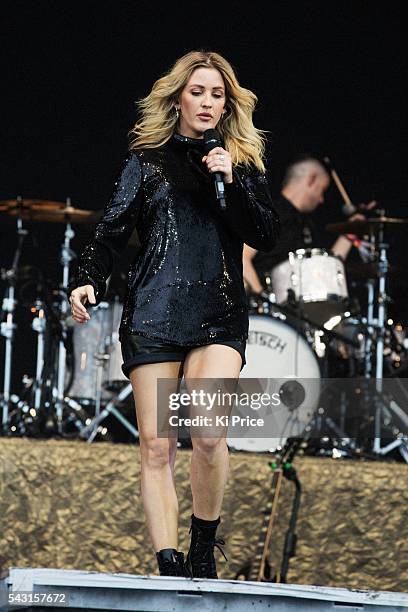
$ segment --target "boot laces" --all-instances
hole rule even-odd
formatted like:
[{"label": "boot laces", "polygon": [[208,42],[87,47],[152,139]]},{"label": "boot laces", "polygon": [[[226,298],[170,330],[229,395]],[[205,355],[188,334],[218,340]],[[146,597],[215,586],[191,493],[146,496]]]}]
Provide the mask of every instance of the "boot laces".
[{"label": "boot laces", "polygon": [[[210,539],[198,538],[196,544],[197,548],[199,548],[201,552],[205,554],[213,551],[216,547],[221,553],[228,563],[228,558],[227,558],[223,549],[221,547],[225,545],[225,541],[221,538],[213,538],[208,538]],[[190,527],[189,534],[192,530],[192,527]]]},{"label": "boot laces", "polygon": [[219,538],[216,539],[212,540],[211,541],[212,545],[220,551],[227,562],[228,562],[228,560],[226,556],[224,551],[221,546],[223,546],[225,545],[225,541],[223,539]]}]

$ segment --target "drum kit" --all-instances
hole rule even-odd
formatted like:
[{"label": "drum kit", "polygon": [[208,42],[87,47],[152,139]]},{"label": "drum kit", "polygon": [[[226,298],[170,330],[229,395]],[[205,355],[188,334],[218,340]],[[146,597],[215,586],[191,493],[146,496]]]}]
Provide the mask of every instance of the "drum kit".
[{"label": "drum kit", "polygon": [[[390,377],[398,385],[408,366],[408,341],[404,327],[387,318],[387,306],[390,300],[387,290],[387,276],[398,274],[397,268],[389,266],[385,239],[389,232],[407,231],[408,219],[387,218],[382,211],[376,211],[378,216],[361,221],[353,220],[327,225],[326,230],[335,234],[352,234],[363,238],[365,261],[346,269],[342,259],[322,249],[301,249],[289,253],[287,259],[264,274],[268,290],[259,295],[248,293],[249,310],[249,335],[247,347],[247,363],[240,377],[265,379],[263,391],[270,392],[273,385],[296,381],[302,386],[302,397],[295,412],[297,421],[295,434],[289,431],[293,424],[288,411],[279,431],[280,437],[272,440],[249,435],[244,439],[229,439],[229,445],[239,450],[272,451],[282,447],[289,435],[300,435],[300,426],[309,431],[313,429],[320,442],[323,437],[330,437],[332,445],[327,452],[340,454],[353,455],[366,451],[373,456],[381,456],[397,448],[408,463],[408,414],[386,392],[392,387],[383,383],[384,377]],[[361,388],[361,379],[370,381],[364,402],[369,409],[366,415],[360,412],[360,423],[362,431],[365,418],[367,429],[363,435],[369,439],[370,448],[365,449],[347,430],[347,398],[339,408],[339,420],[333,419],[333,409],[323,409],[320,391],[326,379],[348,379],[346,386],[355,391]],[[349,293],[347,279],[364,287],[366,294],[366,310],[356,307],[355,301]],[[327,415],[313,421],[309,416],[319,414]],[[407,406],[408,393],[403,387],[404,400]],[[384,422],[393,435],[384,433]],[[388,444],[382,446],[382,439],[386,436]]]},{"label": "drum kit", "polygon": [[[408,430],[408,419],[401,407],[384,397],[382,382],[384,376],[398,377],[408,366],[408,338],[404,327],[387,320],[387,278],[399,272],[388,263],[387,233],[408,229],[408,220],[386,217],[383,211],[376,211],[376,216],[362,221],[349,221],[328,225],[326,229],[335,234],[353,234],[363,238],[364,261],[346,270],[342,260],[322,249],[302,249],[288,254],[288,259],[269,271],[265,278],[268,289],[260,296],[248,295],[250,315],[247,362],[241,376],[246,378],[281,380],[280,390],[292,403],[296,397],[296,427],[286,421],[286,415],[277,425],[280,434],[276,439],[252,437],[228,440],[229,447],[237,450],[274,451],[304,425],[310,428],[310,412],[320,413],[320,385],[325,378],[361,378],[376,380],[375,414],[372,451],[378,456],[397,448],[408,462],[407,436],[401,434],[401,429]],[[92,225],[100,218],[101,212],[74,208],[68,198],[66,203],[18,198],[0,202],[0,218],[16,224],[16,248],[10,269],[0,270],[5,289],[2,303],[0,335],[4,338],[3,392],[0,396],[3,435],[63,435],[80,437],[90,442],[96,438],[110,439],[110,432],[103,422],[109,415],[118,420],[132,437],[138,438],[137,428],[124,415],[124,406],[133,390],[121,370],[121,356],[118,331],[122,308],[121,297],[115,294],[94,308],[91,319],[86,326],[75,325],[70,315],[66,298],[71,264],[76,255],[71,247],[75,225]],[[60,250],[61,279],[57,286],[49,285],[41,272],[35,277],[32,267],[19,264],[31,223],[55,223],[65,226],[64,237]],[[28,279],[36,288],[28,308],[34,315],[31,326],[36,335],[35,375],[23,377],[23,391],[18,395],[11,391],[16,326],[15,317],[20,285]],[[345,429],[345,405],[341,421],[319,417],[320,436],[329,428],[334,436],[353,453],[359,445]],[[355,306],[347,284],[350,279],[366,288],[367,310],[361,313]],[[385,446],[381,445],[385,418],[392,424],[393,440]],[[394,412],[402,423],[398,430],[393,419]]]},{"label": "drum kit", "polygon": [[[1,269],[1,277],[6,287],[2,303],[0,332],[4,340],[3,392],[0,396],[2,419],[2,434],[7,435],[51,435],[78,436],[91,440],[98,436],[102,439],[110,439],[110,432],[100,423],[109,414],[115,415],[132,436],[138,438],[137,430],[118,409],[131,393],[131,388],[121,370],[121,358],[118,331],[122,309],[119,295],[114,295],[111,300],[102,302],[96,307],[87,326],[76,325],[70,315],[67,294],[71,263],[76,256],[70,245],[75,235],[74,226],[94,224],[101,216],[100,211],[83,210],[72,206],[68,198],[66,203],[40,200],[24,200],[20,198],[0,202],[0,218],[2,222],[11,221],[16,223],[17,245],[10,269]],[[57,286],[50,285],[40,270],[33,266],[20,266],[20,260],[31,223],[56,223],[65,225],[64,238],[60,250],[61,281]],[[33,316],[31,327],[37,338],[34,377],[24,376],[20,395],[11,392],[11,386],[17,325],[15,319],[19,298],[23,288],[30,284],[35,288],[27,305]]]}]

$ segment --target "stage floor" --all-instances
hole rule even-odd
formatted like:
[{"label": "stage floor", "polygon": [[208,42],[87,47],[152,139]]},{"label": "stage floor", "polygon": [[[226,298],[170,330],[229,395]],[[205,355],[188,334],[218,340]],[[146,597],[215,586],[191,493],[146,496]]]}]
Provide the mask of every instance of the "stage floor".
[{"label": "stage floor", "polygon": [[[78,441],[11,439],[0,438],[0,570],[6,571],[11,567],[27,568],[34,567],[139,575],[157,574],[156,564],[146,529],[139,492],[139,447],[135,444],[86,443]],[[297,532],[298,537],[297,554],[289,563],[288,584],[403,592],[408,590],[408,465],[402,463],[341,460],[297,456],[295,464],[303,489]],[[219,535],[226,540],[227,563],[221,557],[218,566],[220,579],[231,580],[252,556],[257,544],[270,484],[269,454],[230,452],[231,471],[226,491]],[[176,482],[180,508],[179,549],[187,552],[191,497],[189,482],[190,449],[180,449],[176,461]],[[284,481],[277,526],[273,538],[272,563],[274,570],[278,569],[292,501],[292,484]]]}]

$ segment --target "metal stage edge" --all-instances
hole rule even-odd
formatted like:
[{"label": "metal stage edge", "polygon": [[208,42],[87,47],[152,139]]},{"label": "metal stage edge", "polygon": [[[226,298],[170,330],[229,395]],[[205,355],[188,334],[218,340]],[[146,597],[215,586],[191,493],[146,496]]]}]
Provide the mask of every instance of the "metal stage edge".
[{"label": "metal stage edge", "polygon": [[[305,585],[295,585],[227,580],[209,580],[123,574],[112,574],[74,570],[62,570],[39,568],[10,568],[0,581],[0,610],[48,611],[60,609],[97,611],[102,610],[160,612],[187,610],[195,612],[226,610],[243,611],[272,609],[276,612],[292,610],[307,611],[347,610],[399,611],[408,610],[408,594],[382,591],[369,591]],[[33,606],[29,603],[9,606],[8,595],[15,592],[51,594],[65,593],[66,603],[62,605]]]}]

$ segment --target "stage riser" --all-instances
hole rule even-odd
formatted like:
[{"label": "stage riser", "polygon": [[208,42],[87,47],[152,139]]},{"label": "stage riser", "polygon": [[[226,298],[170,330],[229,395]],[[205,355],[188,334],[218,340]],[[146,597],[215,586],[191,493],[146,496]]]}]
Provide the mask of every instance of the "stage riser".
[{"label": "stage riser", "polygon": [[408,610],[408,595],[398,593],[353,591],[345,589],[296,585],[285,585],[238,581],[190,579],[165,577],[135,576],[123,574],[105,574],[37,568],[24,569],[12,567],[7,576],[0,581],[0,610],[5,612],[7,608],[4,604],[8,593],[16,591],[47,594],[64,594],[66,603],[62,606],[39,607],[23,606],[17,609],[36,612],[67,609],[71,612],[82,611],[95,612],[99,611],[146,612],[215,612],[229,610],[236,612],[247,612],[251,610],[271,610],[278,612],[341,612],[350,611],[391,612]]}]

